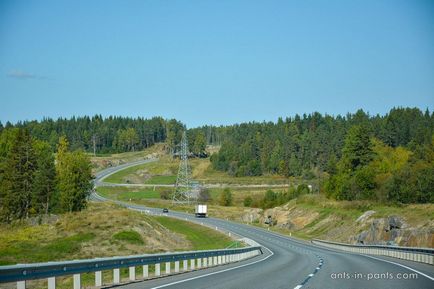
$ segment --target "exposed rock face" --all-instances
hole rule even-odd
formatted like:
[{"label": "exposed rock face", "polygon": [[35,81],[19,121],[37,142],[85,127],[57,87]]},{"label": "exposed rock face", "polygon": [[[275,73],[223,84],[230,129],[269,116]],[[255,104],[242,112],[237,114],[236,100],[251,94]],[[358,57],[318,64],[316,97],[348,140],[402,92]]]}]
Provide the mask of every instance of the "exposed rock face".
[{"label": "exposed rock face", "polygon": [[317,218],[319,214],[317,212],[313,212],[309,214],[306,214],[305,210],[298,208],[294,207],[290,208],[286,207],[278,207],[269,209],[264,212],[264,215],[261,221],[264,222],[266,217],[271,216],[274,224],[282,228],[293,229],[299,229],[303,228]]},{"label": "exposed rock face", "polygon": [[417,246],[434,247],[434,232],[433,223],[426,227],[418,228],[410,227],[401,217],[397,216],[388,216],[390,217],[374,219],[371,222],[369,229],[362,232],[356,236],[352,241],[356,243],[363,244],[391,245],[410,246]]},{"label": "exposed rock face", "polygon": [[243,215],[241,217],[241,221],[243,222],[252,223],[260,221],[260,219],[262,215],[262,210],[260,209],[248,209],[250,210],[245,210]]},{"label": "exposed rock face", "polygon": [[434,220],[423,223],[418,223],[410,225],[402,216],[392,215],[385,217],[376,217],[377,212],[372,210],[367,211],[360,215],[355,221],[341,213],[325,212],[320,212],[292,204],[292,206],[287,205],[270,209],[263,211],[258,209],[255,213],[250,212],[242,217],[244,222],[253,222],[256,220],[263,224],[271,217],[271,224],[279,228],[302,233],[306,236],[311,236],[328,240],[348,243],[361,244],[396,245],[414,247],[434,247]]},{"label": "exposed rock face", "polygon": [[372,210],[368,210],[370,211],[367,211],[361,215],[361,216],[357,218],[356,222],[361,223],[367,222],[365,221],[368,220],[372,215],[376,213],[376,212]]}]

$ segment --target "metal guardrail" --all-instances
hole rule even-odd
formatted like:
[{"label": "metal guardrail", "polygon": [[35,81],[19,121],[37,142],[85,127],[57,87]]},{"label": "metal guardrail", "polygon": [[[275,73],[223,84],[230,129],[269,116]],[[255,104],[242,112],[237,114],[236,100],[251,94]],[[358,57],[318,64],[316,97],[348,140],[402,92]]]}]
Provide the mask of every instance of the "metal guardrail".
[{"label": "metal guardrail", "polygon": [[85,273],[95,272],[95,286],[102,286],[102,276],[101,271],[106,270],[114,270],[113,284],[120,284],[119,268],[130,268],[129,275],[131,281],[136,280],[135,275],[135,266],[143,266],[143,279],[149,278],[148,265],[155,265],[154,277],[161,277],[160,266],[161,263],[166,263],[166,275],[170,274],[173,265],[175,274],[179,272],[179,262],[183,260],[183,267],[182,271],[188,271],[188,260],[190,260],[190,269],[197,269],[236,262],[262,254],[262,250],[260,246],[253,246],[244,248],[185,252],[138,255],[119,257],[89,259],[69,261],[28,264],[20,264],[8,266],[0,266],[0,283],[13,282],[17,282],[17,287],[20,289],[26,288],[26,280],[31,280],[48,278],[48,289],[55,289],[55,277],[70,275],[74,275],[74,289],[80,289],[80,274]]},{"label": "metal guardrail", "polygon": [[312,243],[321,245],[327,247],[341,250],[350,252],[366,254],[387,256],[429,264],[434,266],[434,249],[430,248],[401,247],[399,246],[371,245],[355,245],[336,242],[321,240],[317,239],[313,239]]}]

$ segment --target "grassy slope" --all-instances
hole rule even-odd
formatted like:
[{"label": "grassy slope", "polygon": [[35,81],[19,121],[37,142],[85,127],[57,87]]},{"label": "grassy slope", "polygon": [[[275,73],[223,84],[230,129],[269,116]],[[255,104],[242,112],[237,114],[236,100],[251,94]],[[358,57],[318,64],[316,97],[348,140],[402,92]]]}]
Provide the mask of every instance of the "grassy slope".
[{"label": "grassy slope", "polygon": [[[149,217],[130,210],[107,204],[90,204],[88,209],[81,212],[63,215],[57,221],[43,225],[29,225],[25,223],[19,223],[11,225],[0,225],[0,265],[23,263],[43,262],[57,260],[65,260],[160,252],[225,248],[231,243],[231,239],[224,235],[206,227],[166,217]],[[57,288],[63,289],[72,288],[72,276],[56,278]],[[82,286],[89,287],[94,286],[94,273],[82,274]],[[47,288],[47,280],[34,280],[27,282],[27,288]],[[103,271],[103,282],[109,285],[112,279],[112,271]],[[121,278],[128,279],[128,268],[121,270]],[[15,288],[16,282],[7,284],[2,284],[2,288]],[[136,267],[137,277],[141,274],[140,268]],[[152,265],[149,271],[153,271]]]},{"label": "grassy slope", "polygon": [[155,190],[152,188],[133,188],[111,187],[98,187],[97,192],[104,197],[111,199],[114,199],[122,201],[129,201],[131,198],[131,201],[138,201],[146,199],[160,199],[160,193],[166,190],[171,190],[166,188],[155,188]]},{"label": "grassy slope", "polygon": [[140,160],[147,156],[160,157],[158,156],[164,153],[164,144],[159,143],[142,151],[130,152],[114,154],[98,154],[95,158],[93,154],[89,154],[91,157],[91,161],[93,165],[95,171],[99,171],[109,166],[113,166],[118,165],[124,163]]},{"label": "grassy slope", "polygon": [[233,241],[228,237],[222,237],[221,233],[215,231],[208,228],[196,225],[194,227],[191,223],[181,220],[173,219],[166,217],[156,217],[156,220],[165,227],[171,231],[185,235],[188,241],[190,241],[193,246],[194,247],[200,250],[216,249],[221,248],[225,248],[232,244]]},{"label": "grassy slope", "polygon": [[[297,180],[275,175],[260,176],[254,177],[237,177],[231,176],[224,172],[217,171],[212,168],[209,158],[201,159],[190,159],[190,163],[192,170],[192,176],[194,179],[203,183],[218,184],[224,183],[225,184],[286,184],[295,182]],[[138,177],[140,171],[145,171],[151,175],[151,179],[147,180],[143,179],[143,182],[155,184],[157,183],[166,184],[175,183],[179,160],[173,159],[166,155],[160,157],[160,161],[136,166],[121,171],[106,178],[105,181],[115,183],[120,183],[124,182],[125,178],[132,177]]]},{"label": "grassy slope", "polygon": [[[211,229],[194,224],[174,219],[148,216],[112,205],[104,204],[90,204],[89,208],[82,212],[63,215],[53,224],[37,225],[17,224],[0,226],[0,264],[28,263],[110,256],[182,250],[193,250],[213,248],[225,248],[230,241],[228,237]],[[198,236],[202,236],[202,239],[198,241]]]}]

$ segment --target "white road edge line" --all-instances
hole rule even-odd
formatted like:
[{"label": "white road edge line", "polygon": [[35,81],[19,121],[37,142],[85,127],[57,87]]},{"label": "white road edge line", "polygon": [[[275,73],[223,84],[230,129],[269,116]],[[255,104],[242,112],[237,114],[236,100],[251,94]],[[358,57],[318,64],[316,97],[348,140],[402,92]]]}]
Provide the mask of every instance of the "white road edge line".
[{"label": "white road edge line", "polygon": [[402,264],[379,258],[373,257],[374,256],[360,254],[360,255],[368,257],[373,259],[378,260],[389,263],[402,267],[417,273],[433,281],[434,281],[434,277],[432,277],[428,275],[417,270]]},{"label": "white road edge line", "polygon": [[354,255],[363,256],[380,261],[392,264],[398,266],[402,267],[409,270],[419,274],[433,281],[434,281],[434,277],[432,277],[428,275],[410,267],[399,263],[383,259],[374,257],[370,255],[357,253],[343,251],[343,250],[329,248],[327,247],[315,244],[314,245],[313,243],[314,247],[320,248],[334,252],[339,253]]},{"label": "white road edge line", "polygon": [[260,260],[258,260],[254,262],[238,266],[231,268],[226,269],[215,272],[213,272],[206,274],[181,280],[166,284],[150,288],[155,289],[162,288],[190,281],[202,278],[221,273],[229,271],[248,266],[267,260],[269,258],[274,255],[274,252],[272,251],[268,248],[264,246],[263,247],[268,250],[271,254],[264,258]]},{"label": "white road edge line", "polygon": [[294,287],[294,289],[298,289],[302,287],[302,285],[296,285],[298,286]]}]

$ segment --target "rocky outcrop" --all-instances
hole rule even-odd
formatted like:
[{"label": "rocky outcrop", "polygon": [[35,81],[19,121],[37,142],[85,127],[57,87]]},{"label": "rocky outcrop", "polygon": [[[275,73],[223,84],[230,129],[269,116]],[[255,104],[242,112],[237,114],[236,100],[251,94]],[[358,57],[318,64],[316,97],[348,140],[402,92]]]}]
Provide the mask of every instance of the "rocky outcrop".
[{"label": "rocky outcrop", "polygon": [[317,207],[312,209],[292,203],[281,207],[277,207],[263,211],[259,209],[245,213],[242,218],[242,222],[256,222],[270,224],[284,230],[302,234],[303,236],[341,242],[358,244],[397,245],[401,246],[434,247],[434,220],[427,220],[426,222],[416,221],[412,218],[411,223],[407,222],[405,218],[397,214],[384,217],[378,217],[378,213],[373,210],[366,211],[355,219],[349,212],[348,214],[340,208],[339,213],[329,209],[322,210]]},{"label": "rocky outcrop", "polygon": [[363,231],[352,240],[354,243],[363,244],[390,245],[411,246],[419,246],[434,247],[434,224],[422,227],[410,227],[400,216],[391,216],[383,218],[377,218],[370,221],[369,229]]},{"label": "rocky outcrop", "polygon": [[376,212],[372,210],[368,210],[370,211],[367,211],[361,215],[361,216],[357,218],[356,222],[361,223],[363,223],[367,221],[370,217],[376,213]]},{"label": "rocky outcrop", "polygon": [[248,210],[244,210],[244,212],[242,216],[241,217],[241,221],[247,223],[255,223],[260,222],[260,220],[262,216],[262,210],[260,209],[250,209]]},{"label": "rocky outcrop", "polygon": [[266,221],[264,220],[270,216],[273,224],[281,228],[284,228],[292,230],[295,229],[302,229],[307,225],[312,222],[320,215],[316,212],[311,212],[310,214],[306,214],[305,210],[300,208],[294,207],[289,207],[285,206],[283,207],[276,207],[271,209],[265,210],[263,217],[261,219],[262,223]]}]

